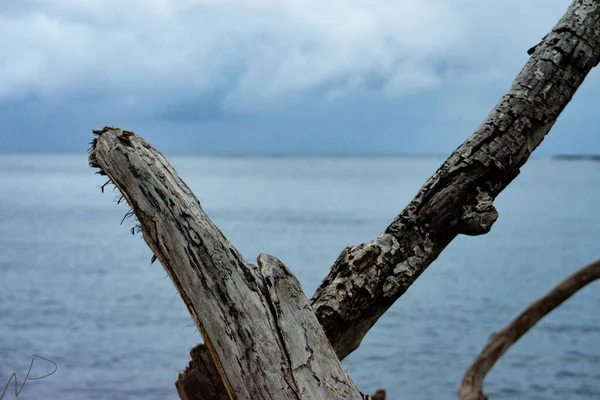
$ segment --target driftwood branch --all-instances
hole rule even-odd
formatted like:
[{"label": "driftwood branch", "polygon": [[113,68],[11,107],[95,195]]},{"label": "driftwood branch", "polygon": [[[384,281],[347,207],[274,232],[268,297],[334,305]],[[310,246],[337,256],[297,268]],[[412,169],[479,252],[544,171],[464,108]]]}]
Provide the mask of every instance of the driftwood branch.
[{"label": "driftwood branch", "polygon": [[362,399],[361,394],[347,375],[295,278],[278,259],[263,254],[258,257],[259,268],[248,263],[205,214],[196,198],[164,157],[141,138],[132,132],[111,128],[96,131],[90,155],[90,164],[100,169],[121,192],[137,218],[144,238],[171,278],[196,324],[229,397],[235,399]]},{"label": "driftwood branch", "polygon": [[409,204],[386,229],[382,234],[370,242],[344,249],[311,299],[311,304],[339,358],[343,359],[358,347],[366,334],[391,305],[404,293],[458,234],[479,235],[489,232],[498,215],[493,203],[498,194],[509,185],[551,128],[589,72],[600,60],[600,2],[592,0],[575,0],[553,29],[535,46],[527,52],[532,55],[507,92],[473,134],[457,149],[425,184]]},{"label": "driftwood branch", "polygon": [[342,359],[356,349],[367,332],[392,304],[402,295],[458,234],[477,235],[488,233],[498,216],[493,204],[494,199],[519,174],[519,170],[543,139],[588,73],[600,61],[600,1],[588,0],[575,0],[559,22],[536,48],[531,57],[515,80],[512,86],[470,138],[459,147],[426,183],[406,208],[379,237],[368,243],[346,248],[338,258],[312,298],[311,303],[339,358]]},{"label": "driftwood branch", "polygon": [[[543,139],[588,73],[600,60],[600,1],[575,0],[555,27],[532,51],[532,56],[505,95],[469,139],[455,151],[381,235],[368,243],[344,249],[311,300],[313,310],[337,356],[342,359],[358,347],[364,336],[380,317],[410,286],[458,234],[477,235],[488,233],[498,216],[493,204],[494,199],[518,174],[520,168]],[[144,237],[173,280],[205,341],[209,354],[231,398],[268,398],[263,394],[277,388],[277,397],[302,396],[298,380],[306,379],[309,386],[316,381],[306,370],[292,368],[307,354],[298,354],[298,360],[289,357],[290,349],[297,349],[297,343],[286,343],[287,324],[299,324],[292,316],[282,316],[276,306],[289,310],[302,307],[303,297],[274,292],[267,287],[268,279],[283,279],[281,287],[292,288],[295,284],[279,262],[268,259],[277,271],[270,277],[262,270],[246,262],[203,212],[197,200],[164,158],[133,133],[105,128],[94,142],[90,162],[101,169],[121,191],[139,220]],[[341,374],[344,388],[356,392],[340,365],[317,366],[311,362],[312,372],[331,369],[333,375]],[[297,330],[312,333],[306,338],[313,340],[323,332],[311,321]],[[265,374],[264,365],[281,365],[282,369]],[[261,351],[247,351],[259,345]],[[316,343],[323,352],[329,351]]]},{"label": "driftwood branch", "polygon": [[506,327],[501,331],[493,334],[484,348],[467,371],[463,378],[459,391],[459,400],[487,400],[483,392],[483,380],[487,374],[504,353],[540,320],[583,287],[595,280],[600,279],[600,260],[587,266],[573,274],[537,301],[531,305]]},{"label": "driftwood branch", "polygon": [[[183,373],[180,373],[175,384],[179,396],[181,400],[228,400],[229,398],[225,388],[211,359],[208,350],[204,344],[199,344],[190,351],[191,360],[189,364],[185,369]],[[364,396],[368,400],[386,400],[386,391],[379,389],[371,396]]]}]

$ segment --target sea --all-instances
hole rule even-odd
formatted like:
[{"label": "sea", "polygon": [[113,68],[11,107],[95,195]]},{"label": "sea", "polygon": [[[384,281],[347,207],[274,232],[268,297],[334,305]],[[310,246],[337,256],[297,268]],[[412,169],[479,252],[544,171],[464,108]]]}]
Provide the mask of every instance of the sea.
[{"label": "sea", "polygon": [[[27,399],[178,399],[174,382],[189,360],[189,350],[202,340],[175,288],[159,262],[151,264],[152,254],[139,234],[131,235],[132,220],[121,221],[128,209],[110,185],[102,192],[103,179],[88,166],[86,154],[66,155],[0,155],[0,395],[13,375],[3,399]],[[600,162],[540,158],[529,160],[518,177],[495,201],[500,216],[489,234],[476,237],[459,236],[378,322],[355,352],[342,362],[361,391],[368,394],[385,388],[389,399],[454,399],[462,376],[492,333],[501,329],[529,305],[575,271],[600,258]],[[276,157],[167,157],[195,193],[209,216],[250,262],[262,252],[279,257],[297,277],[310,298],[343,248],[368,241],[380,234],[442,163],[444,158]],[[485,379],[484,390],[491,399],[600,399],[600,282],[591,283],[541,321],[506,353]]]}]

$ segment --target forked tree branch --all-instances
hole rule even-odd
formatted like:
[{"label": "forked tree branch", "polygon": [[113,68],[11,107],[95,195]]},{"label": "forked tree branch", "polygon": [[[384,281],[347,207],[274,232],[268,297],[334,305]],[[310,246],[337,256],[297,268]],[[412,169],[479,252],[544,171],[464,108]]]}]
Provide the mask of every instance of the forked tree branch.
[{"label": "forked tree branch", "polygon": [[486,375],[505,352],[539,321],[545,316],[578,291],[594,280],[600,279],[600,260],[587,266],[570,276],[544,296],[531,305],[506,327],[501,331],[493,334],[484,348],[464,375],[459,391],[459,400],[487,400],[483,392],[483,381]]},{"label": "forked tree branch", "polygon": [[[312,307],[338,357],[342,359],[357,348],[365,335],[381,316],[410,286],[458,234],[477,235],[487,233],[498,216],[492,202],[518,174],[521,167],[544,138],[589,72],[600,60],[600,0],[575,0],[555,27],[532,52],[532,56],[505,95],[468,140],[460,146],[425,184],[403,212],[373,241],[343,250],[311,300]],[[259,270],[247,263],[201,210],[198,202],[162,156],[148,158],[149,145],[132,135],[119,135],[103,150],[113,165],[135,162],[136,168],[111,171],[105,168],[111,179],[122,191],[141,223],[144,237],[172,278],[202,333],[212,357],[229,393],[242,393],[241,398],[256,388],[255,377],[263,382],[292,381],[291,362],[285,360],[285,348],[265,286],[265,278]],[[244,352],[242,342],[257,335],[266,326],[276,333],[264,338],[265,343],[276,351],[258,361]],[[283,356],[286,371],[276,377],[261,376],[260,366],[273,359],[278,363]],[[250,295],[249,314],[258,319],[241,317],[231,305],[244,304],[242,298]],[[218,318],[201,322],[200,311],[218,314],[231,324],[224,328]],[[192,265],[175,267],[173,259],[188,257]],[[181,240],[199,248],[199,254],[178,246]],[[230,350],[240,357],[238,365],[228,364],[232,358]],[[168,203],[174,197],[185,206],[176,207]],[[139,182],[149,178],[153,180],[152,188]],[[157,220],[171,228],[161,232]],[[121,152],[111,152],[112,144],[121,146]],[[234,293],[233,287],[244,287],[243,293]],[[101,166],[101,156],[91,159]],[[225,340],[216,346],[210,339]],[[171,191],[174,184],[183,190]],[[217,290],[216,282],[224,282]],[[156,214],[156,207],[165,212]],[[155,171],[148,176],[146,169]],[[124,181],[129,185],[124,192]]]},{"label": "forked tree branch", "polygon": [[229,397],[233,399],[296,400],[325,399],[330,400],[363,399],[361,395],[344,370],[296,279],[282,263],[274,257],[262,254],[258,258],[258,268],[248,263],[206,215],[195,196],[164,157],[141,138],[132,132],[111,128],[96,131],[90,155],[90,164],[100,169],[121,192],[138,220],[144,239],[170,276],[196,324]]}]

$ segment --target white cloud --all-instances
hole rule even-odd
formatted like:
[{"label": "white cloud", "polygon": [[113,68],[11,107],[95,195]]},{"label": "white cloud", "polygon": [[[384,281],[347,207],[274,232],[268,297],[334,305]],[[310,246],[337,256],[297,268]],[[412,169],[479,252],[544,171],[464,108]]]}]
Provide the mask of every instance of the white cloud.
[{"label": "white cloud", "polygon": [[0,100],[32,93],[48,99],[63,98],[92,91],[113,99],[119,98],[125,108],[143,104],[166,104],[172,100],[220,93],[223,108],[235,111],[253,111],[267,109],[315,95],[330,101],[366,91],[393,97],[431,89],[460,80],[476,79],[478,85],[513,72],[511,62],[526,56],[524,52],[546,33],[571,3],[566,0],[253,0],[21,0],[10,6],[0,5]]}]

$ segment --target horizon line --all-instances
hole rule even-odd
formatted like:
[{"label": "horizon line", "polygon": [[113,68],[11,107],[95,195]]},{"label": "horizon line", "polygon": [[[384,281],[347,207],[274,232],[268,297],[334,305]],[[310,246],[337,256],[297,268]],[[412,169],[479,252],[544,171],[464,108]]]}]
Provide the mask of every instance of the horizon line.
[{"label": "horizon line", "polygon": [[[448,158],[453,152],[444,154],[420,153],[399,153],[395,154],[383,153],[282,153],[256,153],[252,152],[246,153],[196,153],[174,152],[160,152],[166,155],[176,157],[195,157],[218,158],[323,158],[437,158]],[[70,151],[43,152],[41,151],[26,151],[4,152],[0,151],[0,156],[53,156],[88,155],[87,151],[76,152]],[[600,159],[600,153],[548,153],[536,154],[534,153],[529,157],[534,158],[576,159]]]}]

